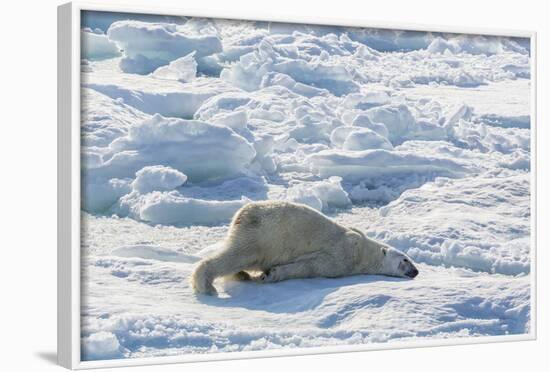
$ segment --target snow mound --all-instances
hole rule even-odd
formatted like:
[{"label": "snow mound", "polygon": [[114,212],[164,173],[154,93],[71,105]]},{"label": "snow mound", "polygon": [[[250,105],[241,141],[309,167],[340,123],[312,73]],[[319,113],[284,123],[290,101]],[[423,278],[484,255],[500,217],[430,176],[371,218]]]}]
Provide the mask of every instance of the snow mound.
[{"label": "snow mound", "polygon": [[130,128],[126,136],[120,137],[111,143],[104,162],[99,166],[89,170],[92,174],[106,178],[132,178],[137,171],[144,167],[159,164],[173,168],[185,174],[191,182],[197,182],[220,179],[240,174],[249,165],[256,155],[254,148],[249,142],[229,128],[215,125],[200,121],[171,118],[166,118],[158,114],[149,119],[144,121]]},{"label": "snow mound", "polygon": [[302,203],[320,211],[329,211],[332,209],[336,208],[340,209],[349,207],[351,203],[347,193],[342,189],[340,177],[331,177],[325,181],[311,182],[303,182],[292,185],[286,190],[286,199],[298,203]]},{"label": "snow mound", "polygon": [[196,53],[195,50],[194,52],[170,62],[167,66],[162,66],[156,69],[152,74],[154,78],[166,80],[176,80],[182,82],[190,82],[196,78],[197,70],[197,63],[193,57]]},{"label": "snow mound", "polygon": [[111,24],[117,21],[126,20],[138,20],[144,22],[182,24],[186,22],[187,18],[180,16],[174,16],[151,14],[125,13],[118,12],[100,12],[83,10],[81,13],[81,26],[102,32],[106,32]]},{"label": "snow mound", "polygon": [[231,219],[236,211],[249,202],[245,197],[240,200],[221,201],[196,199],[183,196],[178,191],[164,192],[155,191],[144,194],[134,192],[120,198],[119,202],[115,209],[120,216],[128,216],[134,219],[154,224],[177,225],[213,225],[221,223],[228,223]]},{"label": "snow mound", "polygon": [[263,178],[242,177],[225,181],[218,185],[196,186],[182,185],[185,181],[185,175],[170,168],[159,166],[154,167],[145,167],[136,173],[136,178],[131,184],[133,189],[119,199],[120,200],[109,210],[121,217],[129,217],[139,221],[155,224],[184,226],[199,225],[211,226],[229,222],[237,210],[248,203],[252,199],[258,200],[267,198],[267,186]]},{"label": "snow mound", "polygon": [[161,23],[151,23],[126,20],[128,21],[117,21],[110,26],[107,32],[109,39],[114,41],[124,49],[125,56],[121,61],[120,66],[123,71],[129,73],[146,74],[152,72],[157,68],[195,51],[196,51],[196,59],[222,51],[222,44],[214,27],[203,20],[189,21],[182,25]]},{"label": "snow mound", "polygon": [[394,144],[402,141],[405,136],[409,135],[410,129],[414,128],[415,122],[416,122],[414,117],[406,105],[402,104],[397,106],[383,106],[370,109],[365,112],[372,122],[384,124],[388,131],[388,139]]},{"label": "snow mound", "polygon": [[125,246],[117,248],[112,251],[112,255],[117,257],[140,258],[148,260],[152,260],[170,262],[195,263],[199,261],[201,257],[185,254],[166,248],[154,246],[140,245],[132,245],[130,246]]},{"label": "snow mound", "polygon": [[[258,46],[256,50],[240,57],[238,62],[224,69],[220,74],[221,78],[247,91],[254,91],[261,87],[264,76],[271,72],[279,73],[279,80],[284,81],[284,75],[290,76],[291,80],[286,80],[285,85],[291,84],[295,88],[294,82],[300,83],[329,91],[335,95],[340,96],[359,91],[359,85],[353,81],[353,73],[346,67],[338,63],[320,60],[310,61],[303,59],[291,59],[285,58],[285,52],[274,47],[273,42],[264,39]],[[312,91],[310,90],[304,94],[311,95]]]},{"label": "snow mound", "polygon": [[[530,212],[529,201],[530,197],[529,174],[504,172],[500,176],[488,175],[484,177],[457,179],[440,178],[419,188],[406,191],[395,201],[380,209],[380,219],[368,228],[373,235],[406,252],[417,261],[437,265],[443,265],[469,268],[474,270],[511,275],[525,274],[530,272],[529,247],[530,225]],[[503,199],[509,203],[503,204]]]},{"label": "snow mound", "polygon": [[282,86],[299,95],[310,98],[316,96],[324,95],[328,94],[328,90],[324,89],[298,82],[288,75],[286,74],[274,72],[270,72],[264,76],[260,84],[260,88],[277,85]]},{"label": "snow mound", "polygon": [[153,191],[165,191],[172,190],[184,184],[187,180],[187,176],[184,174],[176,170],[169,167],[161,166],[154,166],[144,167],[136,173],[136,177],[131,185],[133,190],[141,193],[145,193]]},{"label": "snow mound", "polygon": [[424,48],[429,44],[433,36],[424,32],[395,30],[360,28],[347,28],[350,39],[357,41],[368,46],[373,56],[379,56],[383,52],[404,52],[416,50]]},{"label": "snow mound", "polygon": [[413,153],[409,153],[402,151],[372,150],[359,151],[325,150],[308,156],[306,162],[312,171],[321,177],[338,176],[349,182],[358,182],[362,180],[372,180],[390,177],[403,178],[414,174],[419,175],[463,176],[470,170],[462,164],[450,159],[424,156]]},{"label": "snow mound", "polygon": [[384,137],[372,130],[365,128],[360,128],[362,129],[355,130],[348,134],[342,145],[343,150],[359,151],[373,149],[379,149],[392,150],[393,148],[392,144]]},{"label": "snow mound", "polygon": [[83,86],[93,89],[114,99],[121,99],[124,103],[145,113],[152,114],[158,113],[162,115],[185,118],[191,118],[202,104],[210,98],[224,92],[238,91],[234,87],[218,79],[198,78],[186,83],[173,80],[156,79],[152,75],[144,76],[132,74],[117,74],[111,71],[101,71],[96,73],[83,73]]},{"label": "snow mound", "polygon": [[87,29],[83,29],[81,32],[81,59],[90,60],[100,60],[118,57],[121,55],[119,48],[113,41],[109,40],[105,34],[101,33],[97,33]]},{"label": "snow mound", "polygon": [[131,180],[125,179],[112,178],[107,180],[103,178],[95,179],[89,176],[88,172],[84,172],[82,178],[82,185],[81,208],[86,211],[94,213],[102,213],[106,212],[124,195],[128,194],[132,189],[131,184]]},{"label": "snow mound", "polygon": [[89,360],[112,359],[121,358],[123,355],[124,348],[122,348],[115,334],[109,332],[102,331],[93,333],[83,338],[81,347],[82,353],[82,360]]},{"label": "snow mound", "polygon": [[381,105],[391,104],[391,99],[388,93],[384,91],[377,92],[373,91],[372,92],[362,93],[354,93],[347,95],[343,101],[343,106],[349,109],[359,109],[364,110]]},{"label": "snow mound", "polygon": [[96,91],[88,88],[83,88],[81,91],[82,102],[81,109],[81,129],[82,145],[85,147],[106,147],[115,139],[126,134],[129,128],[137,123],[147,119],[150,116],[133,108],[125,104],[120,100],[115,100]]},{"label": "snow mound", "polygon": [[447,39],[440,37],[435,38],[427,47],[427,51],[431,53],[438,53],[442,54],[447,51],[453,54],[467,53],[470,54],[482,54],[489,55],[502,54],[508,52],[513,52],[521,54],[526,54],[529,52],[514,41],[507,38],[476,36],[458,36]]}]

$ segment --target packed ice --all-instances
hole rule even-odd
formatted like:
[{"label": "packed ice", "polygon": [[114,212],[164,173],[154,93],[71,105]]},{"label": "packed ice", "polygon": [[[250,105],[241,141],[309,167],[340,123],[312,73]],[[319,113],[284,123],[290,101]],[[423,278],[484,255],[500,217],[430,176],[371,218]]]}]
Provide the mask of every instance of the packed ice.
[{"label": "packed ice", "polygon": [[[528,333],[531,328],[531,61],[529,39],[434,33],[110,13],[84,12],[82,23],[81,163],[82,167],[82,358],[87,360],[344,345]],[[196,297],[187,282],[194,263],[221,245],[233,213],[253,200],[280,199],[306,204],[345,225],[362,229],[367,235],[403,251],[418,263],[420,274],[415,280],[360,276],[333,279],[319,278],[262,285],[229,281],[220,284],[219,298]]]}]

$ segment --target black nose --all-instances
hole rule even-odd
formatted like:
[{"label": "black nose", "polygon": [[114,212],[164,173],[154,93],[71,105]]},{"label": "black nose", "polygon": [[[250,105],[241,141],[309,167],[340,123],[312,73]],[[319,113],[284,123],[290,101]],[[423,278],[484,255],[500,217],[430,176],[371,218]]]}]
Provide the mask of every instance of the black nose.
[{"label": "black nose", "polygon": [[419,271],[415,268],[411,270],[407,273],[407,276],[411,278],[415,278],[419,273]]}]

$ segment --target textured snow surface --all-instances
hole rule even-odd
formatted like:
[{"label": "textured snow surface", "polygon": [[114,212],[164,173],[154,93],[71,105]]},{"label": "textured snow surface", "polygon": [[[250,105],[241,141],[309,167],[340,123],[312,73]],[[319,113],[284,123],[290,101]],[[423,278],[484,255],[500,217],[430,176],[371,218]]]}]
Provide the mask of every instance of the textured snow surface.
[{"label": "textured snow surface", "polygon": [[[84,12],[82,27],[82,104],[81,127],[82,153],[82,356],[86,360],[389,342],[418,339],[520,334],[530,332],[531,305],[531,156],[530,47],[525,39],[320,26],[276,24],[178,17]],[[406,253],[418,263],[420,275],[412,280],[373,276],[288,281],[266,285],[219,281],[220,297],[194,296],[187,281],[195,263],[208,253],[219,248],[234,213],[248,202],[269,199],[283,199],[307,204],[343,224],[357,229]]]}]

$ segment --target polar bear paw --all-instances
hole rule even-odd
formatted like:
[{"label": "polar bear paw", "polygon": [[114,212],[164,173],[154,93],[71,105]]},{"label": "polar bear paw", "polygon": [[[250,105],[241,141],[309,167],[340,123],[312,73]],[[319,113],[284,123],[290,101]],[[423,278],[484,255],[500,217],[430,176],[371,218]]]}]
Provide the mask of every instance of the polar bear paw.
[{"label": "polar bear paw", "polygon": [[266,283],[278,281],[278,268],[274,267],[267,270],[260,275],[260,281]]}]

